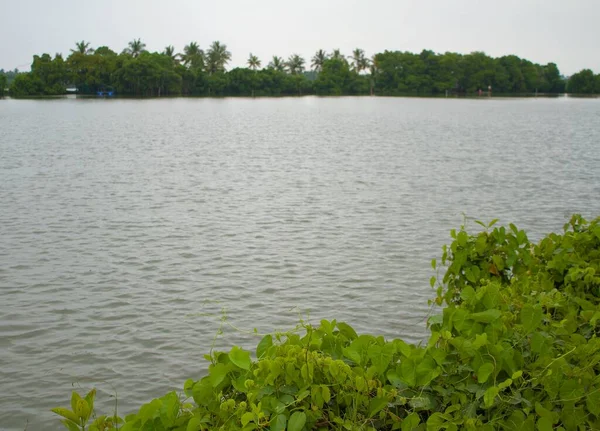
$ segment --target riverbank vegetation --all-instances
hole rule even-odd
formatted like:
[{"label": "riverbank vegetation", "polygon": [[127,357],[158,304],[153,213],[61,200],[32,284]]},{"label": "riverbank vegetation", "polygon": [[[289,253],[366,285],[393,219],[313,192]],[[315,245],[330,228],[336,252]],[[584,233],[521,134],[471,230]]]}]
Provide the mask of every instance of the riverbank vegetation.
[{"label": "riverbank vegetation", "polygon": [[54,409],[70,431],[83,429],[90,420],[89,431],[115,429],[128,430],[290,430],[459,430],[573,430],[600,429],[600,218],[589,223],[574,215],[561,234],[551,233],[536,244],[530,242],[525,232],[512,225],[498,228],[493,221],[476,234],[463,229],[451,232],[452,244],[444,247],[441,262],[431,262],[437,274],[429,281],[436,293],[429,322],[430,338],[420,346],[370,335],[358,335],[347,323],[323,320],[317,328],[304,323],[297,331],[262,338],[253,353],[234,346],[229,352],[212,352],[205,357],[209,363],[206,377],[185,382],[182,395],[172,392],[141,407],[139,411],[122,419],[112,415],[93,418],[94,390],[83,398],[74,392],[70,408]]},{"label": "riverbank vegetation", "polygon": [[[498,94],[565,93],[567,82],[554,63],[540,65],[513,55],[494,58],[479,51],[465,55],[449,52],[440,54],[425,50],[420,53],[385,51],[368,57],[363,50],[357,48],[349,55],[344,55],[337,48],[328,52],[320,48],[310,60],[295,53],[285,57],[274,56],[270,59],[261,59],[250,53],[245,67],[226,69],[232,57],[226,46],[218,41],[203,50],[197,42],[190,42],[179,54],[170,44],[161,52],[148,52],[143,41],[135,39],[120,54],[105,46],[94,48],[86,41],[78,42],[68,56],[43,54],[34,56],[30,72],[17,74],[10,83],[10,94],[15,97],[65,94],[68,87],[76,88],[79,94],[96,94],[109,88],[123,96],[272,96],[314,94],[319,95],[412,95],[473,94],[480,92]],[[575,80],[568,86],[569,91],[575,93],[600,93],[600,77],[587,70],[574,75]]]}]

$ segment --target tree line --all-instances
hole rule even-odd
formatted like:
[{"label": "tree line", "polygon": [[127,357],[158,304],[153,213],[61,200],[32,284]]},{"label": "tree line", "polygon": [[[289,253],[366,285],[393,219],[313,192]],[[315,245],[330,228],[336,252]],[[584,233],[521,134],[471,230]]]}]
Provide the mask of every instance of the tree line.
[{"label": "tree line", "polygon": [[537,93],[600,93],[600,76],[587,69],[566,80],[554,63],[542,65],[511,55],[494,58],[482,52],[463,54],[448,52],[440,54],[427,50],[417,53],[394,51],[384,51],[369,58],[362,49],[356,49],[348,57],[335,48],[329,53],[320,48],[309,61],[296,53],[286,58],[274,56],[266,63],[251,53],[246,62],[247,67],[239,67],[227,70],[232,55],[225,44],[215,41],[204,51],[197,42],[191,42],[178,54],[173,46],[168,46],[161,52],[149,52],[141,39],[133,39],[120,54],[105,46],[93,49],[87,41],[78,42],[66,59],[62,54],[34,56],[30,72],[9,75],[0,72],[0,88],[8,87],[12,96],[60,95],[67,93],[67,87],[76,87],[79,94],[95,94],[109,89],[120,95],[133,96],[271,96],[313,94],[322,95],[406,95],[467,94],[481,91],[510,94]]}]

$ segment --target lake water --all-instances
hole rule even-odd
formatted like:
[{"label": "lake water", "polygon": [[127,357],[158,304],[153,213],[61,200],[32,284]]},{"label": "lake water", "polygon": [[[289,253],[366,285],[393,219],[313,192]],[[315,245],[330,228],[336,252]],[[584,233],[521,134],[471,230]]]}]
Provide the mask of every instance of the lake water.
[{"label": "lake water", "polygon": [[230,324],[215,344],[223,350],[235,343],[252,348],[259,338],[242,331],[266,332],[291,329],[301,318],[314,323],[325,317],[346,321],[362,331],[418,342],[426,337],[431,261],[466,216],[487,221],[496,217],[528,230],[532,238],[560,229],[572,212],[591,218],[600,215],[600,99],[508,99],[308,98],[109,100],[82,99],[0,100],[0,430],[57,430],[60,426],[48,408],[69,404],[71,389],[97,387],[99,413],[109,413],[117,391],[119,410],[125,414],[172,389],[180,389],[186,377],[200,378],[208,365],[201,356],[210,349],[224,311]]}]

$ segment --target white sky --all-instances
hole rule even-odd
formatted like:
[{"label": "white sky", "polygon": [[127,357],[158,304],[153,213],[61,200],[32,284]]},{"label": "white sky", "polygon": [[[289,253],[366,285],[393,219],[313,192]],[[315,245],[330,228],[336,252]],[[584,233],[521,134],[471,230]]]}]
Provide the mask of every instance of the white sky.
[{"label": "white sky", "polygon": [[386,49],[417,52],[427,48],[437,52],[453,51],[465,53],[478,50],[494,56],[515,54],[539,63],[556,62],[562,73],[569,75],[586,67],[600,73],[600,0],[269,0],[96,0],[0,0],[0,68],[28,70],[33,54],[60,52],[66,55],[76,42],[83,39],[91,42],[93,47],[107,45],[119,53],[133,38],[141,38],[150,50],[160,50],[171,43],[180,52],[189,41],[197,41],[204,50],[214,39],[226,43],[233,56],[231,66],[243,66],[251,51],[267,64],[272,55],[287,57],[294,52],[308,59],[321,47],[329,52],[338,47],[347,55],[356,47],[364,49],[369,55]]}]

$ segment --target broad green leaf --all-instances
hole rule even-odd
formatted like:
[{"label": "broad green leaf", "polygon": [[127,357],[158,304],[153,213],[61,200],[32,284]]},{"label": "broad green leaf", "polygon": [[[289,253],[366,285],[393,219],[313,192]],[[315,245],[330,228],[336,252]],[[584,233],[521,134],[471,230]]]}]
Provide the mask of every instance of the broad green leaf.
[{"label": "broad green leaf", "polygon": [[412,351],[411,347],[405,342],[402,340],[397,339],[393,341],[393,342],[395,346],[395,350],[401,353],[403,356],[408,357],[411,355]]},{"label": "broad green leaf", "polygon": [[81,431],[80,427],[76,424],[66,419],[61,421],[66,428],[70,431]]},{"label": "broad green leaf", "polygon": [[73,412],[65,408],[54,408],[50,410],[58,415],[63,417],[75,423],[79,423],[80,422],[78,416]]},{"label": "broad green leaf", "polygon": [[584,389],[582,385],[576,380],[567,380],[561,385],[560,392],[560,396],[563,401],[576,401],[581,398],[585,394]]},{"label": "broad green leaf", "polygon": [[416,385],[417,374],[416,369],[417,365],[413,359],[409,358],[402,359],[400,366],[400,379],[410,387],[412,387]]},{"label": "broad green leaf", "polygon": [[250,353],[244,350],[237,346],[234,346],[231,350],[229,354],[229,358],[233,364],[240,368],[247,370],[250,370],[251,362],[250,357]]},{"label": "broad green leaf", "polygon": [[195,383],[193,379],[187,379],[184,384],[184,392],[187,397],[191,397],[193,394],[193,387]]},{"label": "broad green leaf", "polygon": [[460,294],[461,299],[465,300],[463,301],[468,301],[472,299],[475,295],[475,291],[472,286],[467,286],[462,289],[462,290]]},{"label": "broad green leaf", "polygon": [[78,417],[82,419],[84,423],[88,420],[91,413],[91,411],[88,404],[85,400],[85,399],[80,398],[77,402],[76,408],[74,412]]},{"label": "broad green leaf", "polygon": [[242,415],[241,420],[242,426],[245,426],[252,421],[254,421],[255,417],[255,415],[251,412],[247,412]]},{"label": "broad green leaf", "polygon": [[351,326],[343,322],[338,322],[337,326],[341,333],[349,339],[353,340],[359,337],[357,334]]},{"label": "broad green leaf", "polygon": [[589,411],[597,417],[600,417],[600,388],[592,386],[590,392],[586,396],[586,405]]},{"label": "broad green leaf", "polygon": [[494,403],[495,399],[499,392],[499,389],[496,387],[490,387],[485,391],[484,396],[484,406],[487,408],[491,407]]},{"label": "broad green leaf", "polygon": [[442,413],[438,412],[432,414],[427,421],[427,431],[437,431],[441,429],[446,427],[447,419]]},{"label": "broad green leaf", "polygon": [[88,393],[84,398],[88,405],[91,413],[93,412],[94,408],[94,402],[96,394],[96,389],[93,389],[88,392]]},{"label": "broad green leaf", "polygon": [[77,406],[78,401],[82,399],[81,398],[79,394],[77,392],[73,391],[72,390],[71,404],[71,408],[73,412],[76,412]]},{"label": "broad green leaf", "polygon": [[392,359],[395,352],[395,346],[391,343],[387,343],[383,346],[375,345],[371,345],[368,349],[368,356],[374,366],[377,367],[377,370],[380,374],[385,372]]},{"label": "broad green leaf", "polygon": [[546,417],[542,417],[538,419],[537,424],[537,430],[540,431],[553,431],[553,426],[552,421],[548,418]]},{"label": "broad green leaf", "polygon": [[229,371],[229,367],[221,363],[219,363],[209,368],[209,378],[212,385],[214,387],[218,386],[225,378]]},{"label": "broad green leaf", "polygon": [[426,386],[439,374],[436,362],[429,356],[427,356],[421,360],[417,360],[416,371],[416,384],[420,386]]},{"label": "broad green leaf", "polygon": [[275,418],[271,420],[270,425],[270,430],[273,431],[284,431],[286,428],[287,421],[287,417],[283,414],[278,414]]},{"label": "broad green leaf", "polygon": [[322,385],[321,387],[322,393],[322,397],[325,403],[329,403],[331,399],[331,393],[329,387],[325,385]]},{"label": "broad green leaf", "polygon": [[373,417],[387,406],[388,402],[387,397],[383,397],[379,398],[372,398],[369,404],[369,418]]},{"label": "broad green leaf", "polygon": [[262,338],[258,345],[257,346],[256,351],[256,355],[257,359],[259,359],[263,357],[271,346],[273,345],[273,339],[271,335],[269,334]]},{"label": "broad green leaf", "polygon": [[523,328],[527,333],[532,332],[539,327],[542,322],[543,316],[543,312],[540,304],[537,304],[534,306],[530,304],[525,304],[521,311],[520,318]]},{"label": "broad green leaf", "polygon": [[190,419],[186,428],[186,431],[201,431],[202,427],[202,423],[200,419],[198,417],[194,417]]},{"label": "broad green leaf", "polygon": [[297,411],[293,413],[289,419],[287,431],[302,431],[306,423],[307,417],[305,413]]},{"label": "broad green leaf", "polygon": [[410,414],[401,422],[401,430],[404,431],[411,431],[415,429],[420,423],[420,418],[418,414],[414,412]]},{"label": "broad green leaf", "polygon": [[490,376],[494,371],[495,367],[492,363],[486,363],[479,367],[479,368],[477,372],[478,383],[482,384],[483,383],[487,382],[487,381]]},{"label": "broad green leaf", "polygon": [[502,311],[495,309],[491,309],[482,312],[476,313],[471,314],[471,317],[474,321],[482,323],[490,323],[498,319],[502,316]]}]

